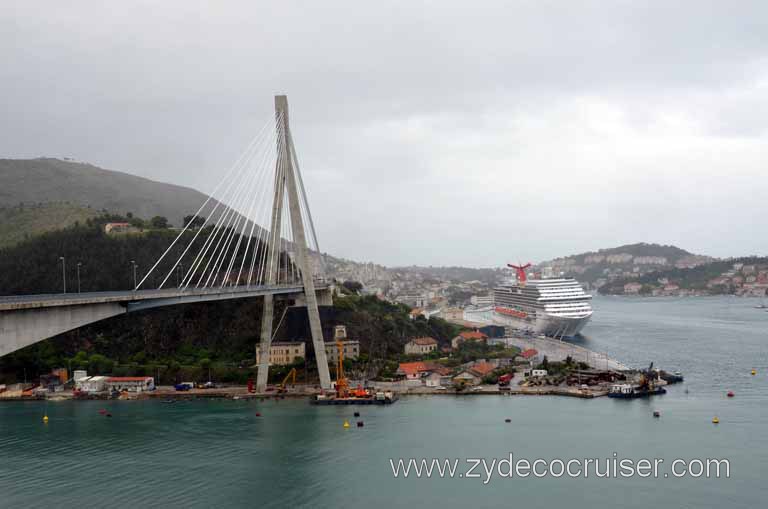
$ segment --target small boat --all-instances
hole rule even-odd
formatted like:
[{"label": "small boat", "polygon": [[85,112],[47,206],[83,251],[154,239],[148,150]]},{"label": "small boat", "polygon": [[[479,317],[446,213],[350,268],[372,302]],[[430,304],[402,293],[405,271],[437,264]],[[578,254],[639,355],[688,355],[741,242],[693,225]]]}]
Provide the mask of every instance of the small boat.
[{"label": "small boat", "polygon": [[629,399],[647,397],[653,395],[657,395],[666,394],[667,390],[662,387],[656,386],[645,388],[629,384],[614,384],[611,388],[607,395],[612,398]]},{"label": "small boat", "polygon": [[657,418],[659,418],[661,414],[660,411],[656,410],[653,411],[653,416]]}]

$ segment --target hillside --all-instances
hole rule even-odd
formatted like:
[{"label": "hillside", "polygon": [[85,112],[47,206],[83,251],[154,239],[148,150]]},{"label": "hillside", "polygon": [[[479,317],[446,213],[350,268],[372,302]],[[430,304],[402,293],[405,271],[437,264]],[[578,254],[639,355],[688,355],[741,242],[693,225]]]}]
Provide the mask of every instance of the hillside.
[{"label": "hillside", "polygon": [[611,281],[621,278],[636,278],[648,273],[656,271],[675,268],[680,269],[694,267],[712,261],[711,257],[694,254],[675,246],[649,243],[638,243],[573,255],[543,262],[536,266],[540,268],[550,267],[555,275],[562,273],[566,276],[576,278],[583,283],[599,287]]},{"label": "hillside", "polygon": [[141,217],[165,216],[173,225],[179,225],[183,216],[194,213],[206,199],[206,195],[190,188],[158,182],[125,173],[103,169],[93,165],[50,158],[24,160],[0,159],[0,207],[8,208],[22,203],[26,205],[55,202],[72,204],[88,208],[122,214],[129,212]]},{"label": "hillside", "polygon": [[713,261],[690,268],[674,268],[650,272],[634,278],[618,278],[603,285],[599,290],[601,294],[612,295],[675,296],[690,295],[718,295],[722,294],[764,297],[768,292],[768,257],[744,257],[734,259]]},{"label": "hillside", "polygon": [[[32,378],[56,366],[89,367],[93,371],[131,376],[149,373],[158,374],[168,383],[182,376],[201,379],[204,366],[213,366],[217,380],[243,382],[253,376],[254,350],[260,331],[261,299],[246,299],[168,307],[105,320],[33,345],[0,359],[0,383],[17,381],[25,372]],[[59,292],[62,288],[60,255],[67,259],[67,287],[77,289],[76,263],[81,262],[81,291],[104,291],[130,288],[132,281],[131,260],[137,261],[140,275],[164,250],[176,232],[166,229],[151,230],[139,235],[110,236],[104,233],[102,224],[114,216],[99,216],[76,226],[42,234],[12,247],[0,249],[0,295]],[[438,318],[411,320],[407,306],[383,302],[374,297],[347,296],[336,300],[334,306],[321,309],[325,337],[331,337],[334,325],[345,324],[351,338],[360,340],[363,355],[379,368],[385,358],[399,355],[409,338],[430,335],[446,346],[459,329]],[[292,314],[276,331],[277,340],[305,340],[310,337],[305,310],[294,308]],[[171,251],[170,259],[175,259],[183,248],[184,240]],[[281,316],[286,301],[278,301],[275,316]],[[165,262],[158,267],[160,275],[171,269]],[[157,285],[161,277],[148,279],[149,287]],[[203,229],[201,235],[208,235],[211,231]],[[113,369],[114,362],[121,366]]]},{"label": "hillside", "polygon": [[9,207],[0,207],[0,248],[14,245],[22,241],[45,232],[66,228],[77,223],[84,223],[89,219],[96,217],[99,213],[96,209],[85,207],[79,204],[54,202],[39,204],[26,204]]}]

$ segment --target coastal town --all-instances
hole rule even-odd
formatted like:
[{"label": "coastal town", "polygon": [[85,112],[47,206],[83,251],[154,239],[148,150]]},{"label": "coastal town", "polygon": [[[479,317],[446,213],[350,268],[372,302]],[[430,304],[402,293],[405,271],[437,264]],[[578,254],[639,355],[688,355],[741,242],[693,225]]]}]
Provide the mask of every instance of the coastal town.
[{"label": "coastal town", "polygon": [[[765,297],[768,290],[768,259],[753,257],[720,260],[712,257],[692,254],[677,248],[647,244],[637,244],[540,262],[530,268],[532,278],[572,277],[576,279],[586,290],[608,295],[680,296],[732,295],[746,297]],[[455,317],[458,311],[449,307],[484,307],[492,304],[492,289],[513,274],[505,268],[477,269],[417,267],[389,268],[379,265],[334,259],[328,270],[339,281],[356,281],[361,283],[360,292],[412,306],[427,316],[440,312],[449,317]],[[632,252],[672,253],[667,256],[638,254]]]},{"label": "coastal town", "polygon": [[668,277],[658,277],[656,281],[642,282],[631,282],[623,284],[623,295],[661,296],[700,296],[724,294],[746,297],[766,297],[768,293],[768,263],[754,264],[739,263],[732,264],[729,268],[718,275],[704,281],[703,287],[686,285],[683,281]]},{"label": "coastal town", "polygon": [[[393,351],[375,353],[373,346],[379,339],[361,331],[360,324],[353,324],[351,338],[345,325],[339,323],[326,335],[325,356],[332,370],[342,359],[352,385],[402,394],[557,394],[590,398],[608,394],[613,383],[635,379],[642,374],[601,352],[592,351],[553,335],[490,321],[487,314],[498,307],[494,293],[498,286],[524,276],[509,269],[480,269],[419,267],[389,268],[371,263],[357,263],[327,256],[326,269],[336,286],[335,306],[345,309],[347,303],[367,299],[387,303],[424,331],[424,325],[444,324],[442,331],[453,330],[453,336],[405,335]],[[527,268],[528,277],[533,280],[562,278],[571,273],[586,275],[597,264],[614,266],[601,269],[601,277],[582,285],[593,290],[620,283],[620,294],[631,296],[699,296],[725,292],[740,296],[764,296],[768,285],[768,263],[719,261],[688,254],[677,259],[621,253],[583,255],[578,264],[566,258]],[[194,361],[196,367],[176,372],[169,386],[170,365],[142,368],[139,361],[131,367],[111,370],[92,361],[98,354],[90,354],[92,370],[76,369],[57,367],[31,382],[0,385],[0,399],[57,398],[93,398],[264,397],[239,375],[230,372],[246,373],[260,364],[260,351],[256,349],[254,358],[222,375],[204,355]],[[267,395],[304,396],[318,393],[318,387],[308,368],[315,356],[306,337],[284,337],[270,344],[270,384]],[[694,288],[673,276],[656,277],[659,272],[650,270],[673,263],[679,275],[705,267],[718,269],[717,275],[701,279],[705,283]]]},{"label": "coastal town", "polygon": [[[326,342],[326,357],[333,367],[343,360],[355,376],[349,382],[354,386],[380,391],[386,390],[401,394],[484,394],[559,395],[587,398],[607,395],[612,384],[637,378],[640,374],[603,354],[599,354],[577,346],[548,338],[522,334],[507,337],[502,328],[491,326],[463,330],[452,339],[449,345],[440,347],[438,340],[431,337],[415,337],[407,341],[394,371],[381,370],[373,379],[360,379],[360,340],[348,338],[345,326],[336,326],[334,340]],[[274,342],[270,347],[271,367],[283,368],[292,367],[288,375],[281,382],[268,386],[265,394],[255,394],[252,380],[245,386],[200,381],[180,382],[171,386],[159,386],[153,376],[134,376],[128,377],[89,373],[84,370],[76,370],[70,374],[66,368],[58,368],[40,377],[39,382],[0,385],[0,400],[25,399],[184,399],[204,397],[224,398],[305,397],[321,393],[316,383],[296,381],[296,367],[304,363],[307,355],[304,342]]]}]

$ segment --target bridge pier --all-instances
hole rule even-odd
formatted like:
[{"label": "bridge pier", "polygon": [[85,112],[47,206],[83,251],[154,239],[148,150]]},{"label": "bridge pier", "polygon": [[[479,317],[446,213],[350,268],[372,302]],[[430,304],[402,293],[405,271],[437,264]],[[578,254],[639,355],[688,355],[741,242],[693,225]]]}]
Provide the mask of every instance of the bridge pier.
[{"label": "bridge pier", "polygon": [[[319,314],[317,298],[312,271],[307,254],[307,245],[299,198],[293,158],[295,150],[290,132],[287,97],[283,95],[275,96],[275,113],[279,123],[277,140],[278,154],[269,244],[267,250],[270,261],[279,259],[279,250],[281,242],[280,229],[282,215],[283,195],[287,194],[289,212],[294,244],[296,251],[297,265],[300,270],[308,314],[310,329],[317,365],[321,387],[327,390],[331,388],[330,374],[325,351],[325,346]],[[271,343],[274,307],[273,299],[265,296],[259,350],[260,354],[256,388],[257,392],[265,392],[267,383],[269,363],[269,351]],[[270,263],[267,272],[267,284],[274,284],[279,268],[277,263]]]}]

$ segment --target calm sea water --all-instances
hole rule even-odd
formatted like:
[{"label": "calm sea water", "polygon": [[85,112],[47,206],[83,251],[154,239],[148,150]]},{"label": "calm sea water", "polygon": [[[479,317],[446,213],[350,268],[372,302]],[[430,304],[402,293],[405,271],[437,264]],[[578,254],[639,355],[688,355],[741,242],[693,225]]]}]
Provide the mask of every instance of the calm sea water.
[{"label": "calm sea water", "polygon": [[[84,506],[89,507],[383,507],[624,507],[727,508],[764,506],[768,473],[768,410],[768,313],[751,308],[756,301],[729,298],[632,300],[597,298],[595,320],[585,331],[584,345],[613,355],[628,364],[641,366],[653,361],[667,369],[684,371],[687,383],[671,388],[669,394],[649,401],[581,400],[551,397],[409,397],[389,407],[359,408],[312,407],[303,401],[245,402],[241,401],[157,402],[68,402],[47,404],[50,424],[42,425],[43,403],[0,403],[0,507]],[[478,478],[394,479],[389,458],[460,458],[460,473],[471,467],[464,458],[506,459],[512,451],[516,458],[611,458],[662,458],[669,464],[676,458],[729,458],[731,465],[730,479],[556,478],[493,478],[486,484]],[[341,425],[358,409],[366,427],[345,429]],[[108,407],[114,416],[110,419],[98,414],[101,407]],[[654,408],[663,412],[660,420],[650,416]],[[710,422],[715,414],[722,420],[717,427]],[[736,392],[736,398],[725,398],[728,390]]]}]

